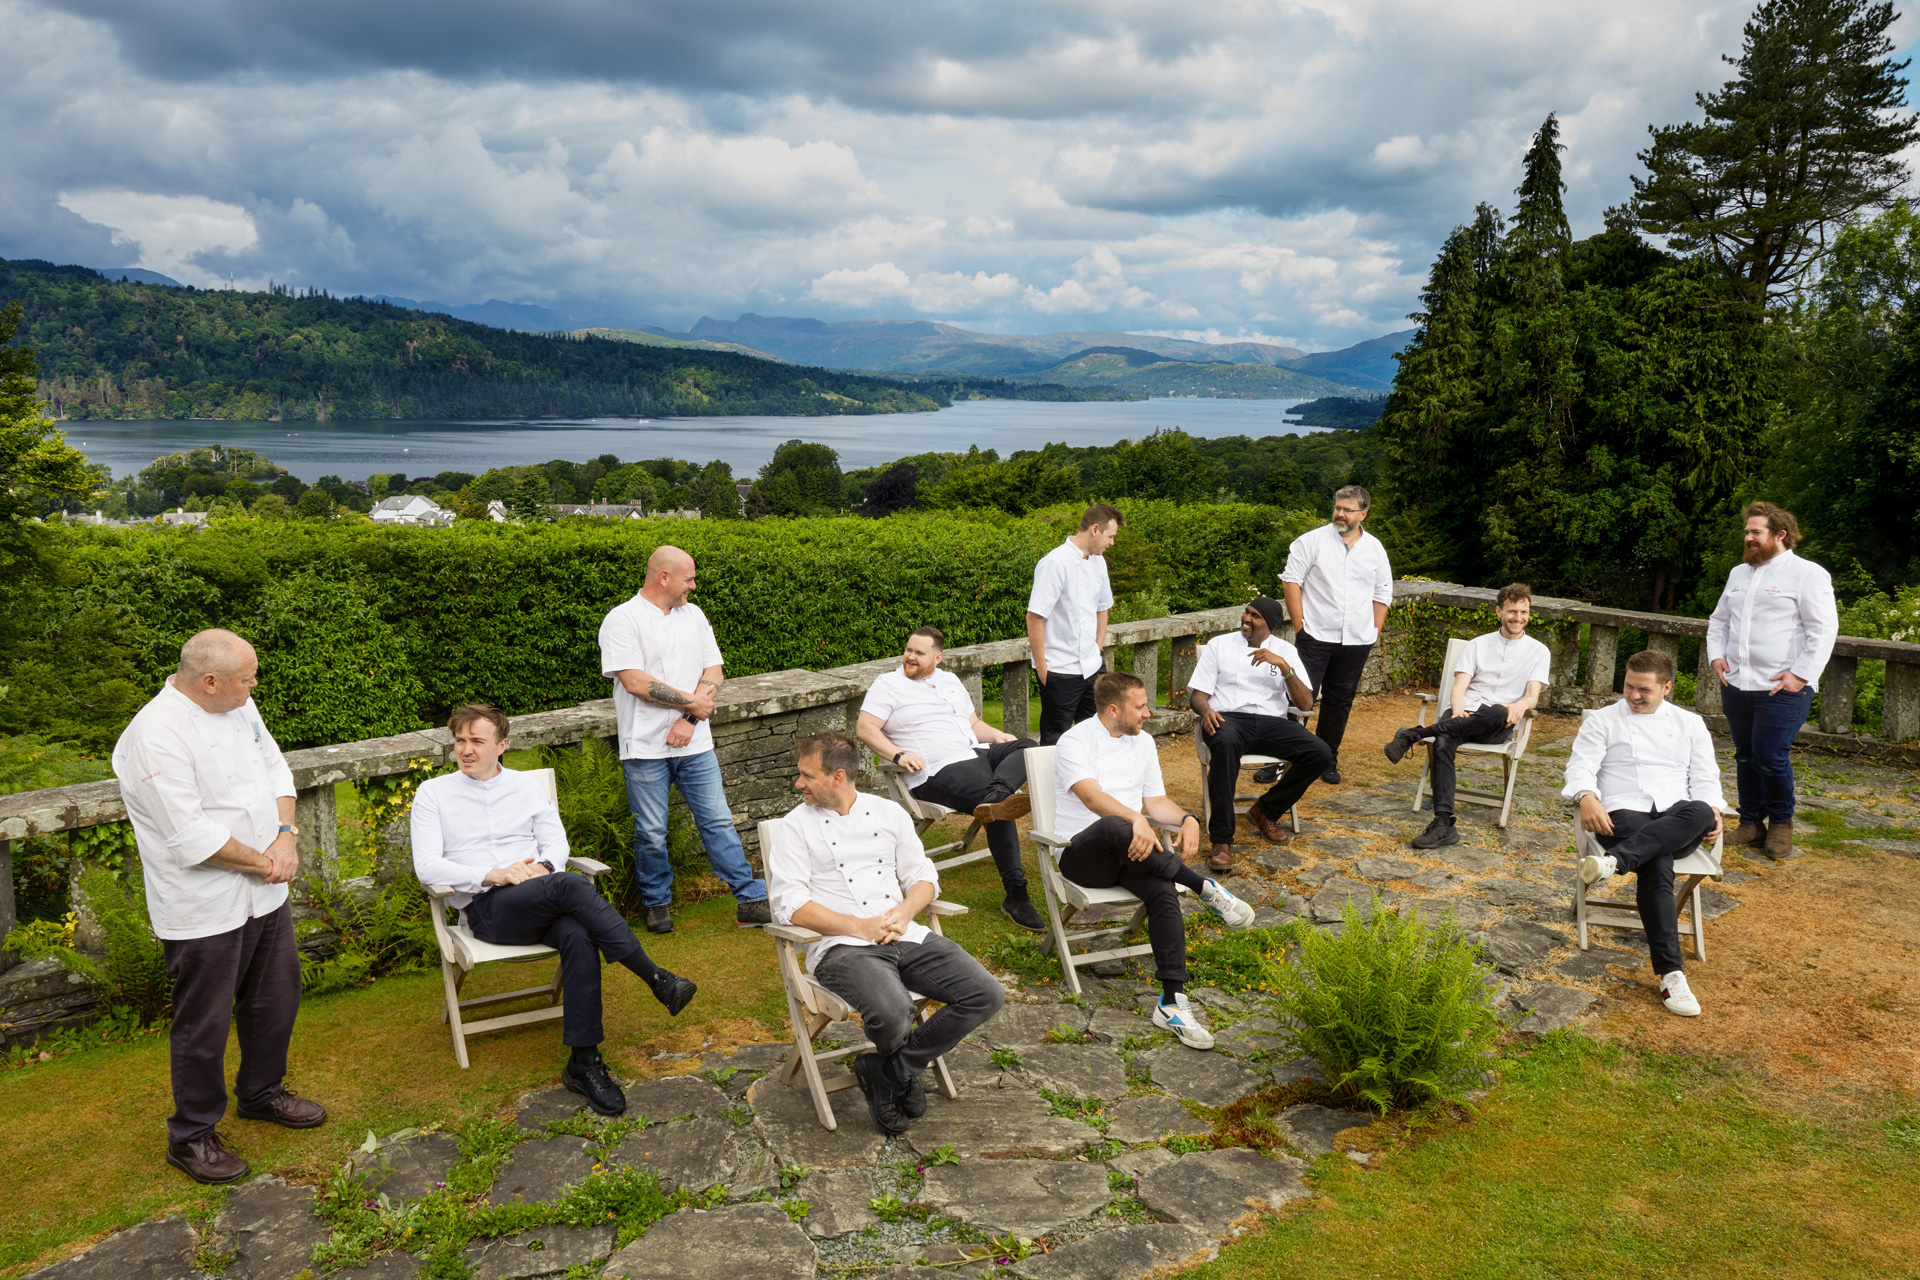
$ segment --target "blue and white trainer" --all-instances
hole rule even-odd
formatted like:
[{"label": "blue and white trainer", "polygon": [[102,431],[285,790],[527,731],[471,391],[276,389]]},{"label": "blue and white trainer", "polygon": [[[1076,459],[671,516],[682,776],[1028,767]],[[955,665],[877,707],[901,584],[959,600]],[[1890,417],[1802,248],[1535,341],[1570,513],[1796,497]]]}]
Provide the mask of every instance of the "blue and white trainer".
[{"label": "blue and white trainer", "polygon": [[1227,927],[1237,930],[1252,927],[1255,915],[1254,907],[1229,892],[1216,880],[1210,878],[1205,881],[1200,896],[1203,902],[1218,915]]},{"label": "blue and white trainer", "polygon": [[1199,1023],[1184,992],[1174,996],[1174,1003],[1170,1004],[1163,999],[1154,1009],[1152,1021],[1155,1026],[1174,1031],[1186,1047],[1200,1050],[1211,1050],[1214,1045],[1214,1039],[1210,1031]]}]

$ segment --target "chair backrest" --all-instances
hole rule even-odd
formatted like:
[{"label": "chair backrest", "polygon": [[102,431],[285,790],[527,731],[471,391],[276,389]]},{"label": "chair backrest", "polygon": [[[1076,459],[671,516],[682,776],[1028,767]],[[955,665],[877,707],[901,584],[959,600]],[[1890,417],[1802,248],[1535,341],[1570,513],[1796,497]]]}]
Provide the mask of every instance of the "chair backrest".
[{"label": "chair backrest", "polygon": [[557,805],[557,781],[555,769],[549,767],[525,771],[531,775],[538,778],[542,781],[548,801]]},{"label": "chair backrest", "polygon": [[1026,770],[1032,827],[1048,834],[1054,833],[1057,814],[1055,783],[1055,762],[1056,746],[1044,746],[1029,749],[1023,753]]},{"label": "chair backrest", "polygon": [[1438,692],[1438,701],[1436,705],[1436,722],[1444,719],[1455,710],[1451,706],[1452,688],[1457,675],[1465,665],[1470,641],[1457,638],[1449,638],[1447,645]]}]

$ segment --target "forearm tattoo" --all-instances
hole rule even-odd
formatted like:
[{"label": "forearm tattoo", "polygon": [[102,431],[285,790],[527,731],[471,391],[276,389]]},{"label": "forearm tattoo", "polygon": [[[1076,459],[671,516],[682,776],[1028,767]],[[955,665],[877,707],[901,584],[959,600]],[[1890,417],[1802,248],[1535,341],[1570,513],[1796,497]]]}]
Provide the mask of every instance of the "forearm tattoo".
[{"label": "forearm tattoo", "polygon": [[685,707],[690,705],[690,699],[678,690],[657,680],[650,682],[647,696],[650,701],[660,705],[676,707]]}]

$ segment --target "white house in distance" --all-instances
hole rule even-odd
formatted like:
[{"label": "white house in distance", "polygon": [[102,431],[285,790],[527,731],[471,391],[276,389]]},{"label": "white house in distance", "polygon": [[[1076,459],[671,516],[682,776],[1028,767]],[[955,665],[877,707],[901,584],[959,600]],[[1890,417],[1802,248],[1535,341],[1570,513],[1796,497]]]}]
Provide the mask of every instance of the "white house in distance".
[{"label": "white house in distance", "polygon": [[418,526],[441,526],[453,524],[454,513],[441,507],[425,496],[417,495],[400,495],[382,499],[370,512],[370,518],[376,523]]}]

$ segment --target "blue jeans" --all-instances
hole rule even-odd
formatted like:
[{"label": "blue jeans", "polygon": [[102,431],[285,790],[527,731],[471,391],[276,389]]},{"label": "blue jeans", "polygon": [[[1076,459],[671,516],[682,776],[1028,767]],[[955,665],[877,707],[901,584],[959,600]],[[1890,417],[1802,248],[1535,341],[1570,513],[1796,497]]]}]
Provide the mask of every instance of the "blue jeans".
[{"label": "blue jeans", "polygon": [[693,817],[712,868],[740,902],[763,901],[769,896],[765,882],[753,876],[723,791],[721,771],[713,750],[698,754],[658,759],[624,759],[622,764],[634,826],[635,876],[644,906],[668,905],[672,899],[673,876],[667,845],[669,784],[676,786]]},{"label": "blue jeans", "polygon": [[1721,703],[1734,744],[1739,813],[1742,823],[1758,824],[1760,820],[1791,821],[1795,811],[1795,782],[1789,747],[1808,717],[1813,694],[1811,686],[1796,693],[1741,690],[1722,684]]}]

